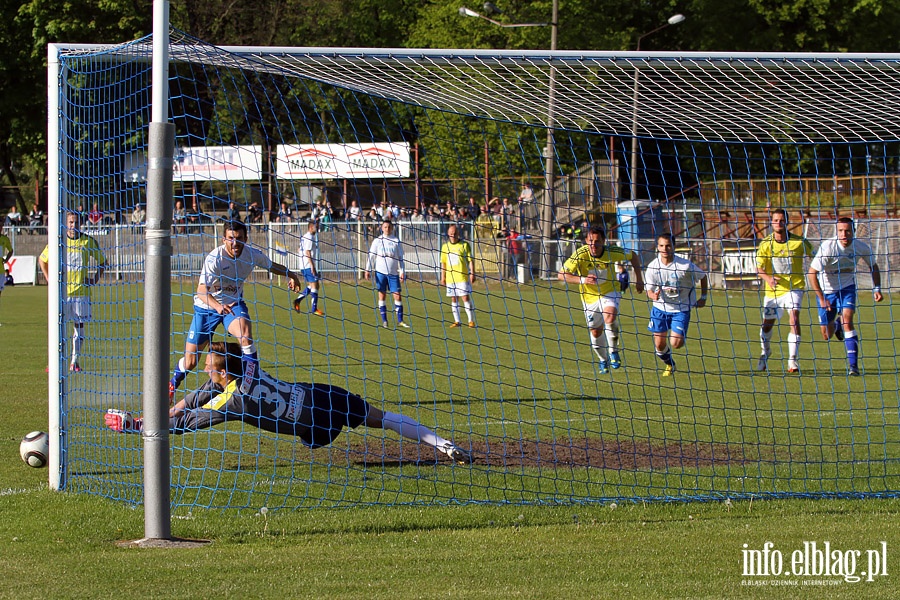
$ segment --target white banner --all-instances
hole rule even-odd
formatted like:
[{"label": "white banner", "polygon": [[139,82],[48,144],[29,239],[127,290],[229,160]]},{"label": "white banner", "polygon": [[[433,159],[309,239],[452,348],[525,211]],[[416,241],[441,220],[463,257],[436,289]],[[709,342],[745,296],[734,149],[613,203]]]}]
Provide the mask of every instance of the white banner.
[{"label": "white banner", "polygon": [[12,274],[13,280],[16,285],[27,284],[35,285],[36,281],[36,272],[37,264],[35,256],[15,255],[6,264],[6,270]]},{"label": "white banner", "polygon": [[176,150],[174,166],[173,181],[179,181],[247,180],[256,181],[262,180],[262,146],[206,146],[204,147],[181,147]]},{"label": "white banner", "polygon": [[405,178],[410,176],[410,149],[408,143],[374,143],[370,144],[331,144],[277,145],[276,172],[278,178],[285,179],[320,180],[325,179],[368,179]]}]

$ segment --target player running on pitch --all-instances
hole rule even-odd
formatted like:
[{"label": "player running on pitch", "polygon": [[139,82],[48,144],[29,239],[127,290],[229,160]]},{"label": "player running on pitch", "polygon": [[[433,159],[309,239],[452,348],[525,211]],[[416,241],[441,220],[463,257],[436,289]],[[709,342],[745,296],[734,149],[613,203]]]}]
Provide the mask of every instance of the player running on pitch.
[{"label": "player running on pitch", "polygon": [[280,264],[272,262],[265,253],[248,245],[247,229],[243,222],[234,220],[224,223],[223,243],[208,254],[202,268],[196,293],[194,297],[194,313],[185,345],[185,352],[176,367],[169,386],[170,399],[174,397],[175,391],[198,362],[198,354],[206,347],[219,324],[224,323],[226,330],[239,341],[247,369],[258,361],[258,356],[252,336],[251,322],[248,309],[242,297],[244,281],[257,266],[275,275],[288,277],[290,290],[299,289],[301,285],[299,277]]},{"label": "player running on pitch", "polygon": [[446,286],[446,294],[451,300],[451,310],[454,321],[451,327],[461,327],[459,305],[459,299],[462,299],[468,322],[468,327],[475,328],[474,311],[471,301],[472,286],[476,279],[474,260],[471,247],[469,243],[460,239],[458,226],[453,224],[448,227],[447,234],[449,240],[441,247],[440,262],[441,271],[440,278],[440,283]]},{"label": "player running on pitch", "polygon": [[880,271],[870,246],[855,237],[854,221],[848,217],[840,217],[836,224],[836,236],[822,242],[811,264],[807,275],[811,290],[816,294],[821,332],[826,342],[833,336],[844,341],[849,366],[848,373],[851,377],[860,375],[858,364],[859,340],[853,323],[857,302],[856,274],[858,261],[863,261],[870,270],[872,276],[874,301],[882,302]]},{"label": "player running on pitch", "polygon": [[765,289],[763,308],[763,320],[760,331],[760,337],[762,350],[757,367],[757,371],[765,371],[771,351],[771,340],[775,323],[786,310],[789,316],[790,330],[788,337],[788,373],[799,373],[799,349],[801,336],[800,321],[800,310],[805,290],[804,258],[813,256],[812,246],[806,238],[788,232],[787,226],[788,222],[787,212],[783,209],[775,209],[771,216],[772,233],[762,240],[757,250],[757,266],[759,278],[763,281]]},{"label": "player running on pitch", "polygon": [[[676,369],[671,350],[680,348],[684,346],[693,305],[700,308],[705,306],[708,292],[708,279],[706,274],[690,260],[675,255],[674,236],[668,233],[657,236],[657,249],[658,257],[648,264],[645,276],[647,295],[653,302],[648,329],[653,333],[656,355],[666,366],[662,376],[672,376]],[[700,296],[696,298],[696,285],[699,280],[701,289]]]},{"label": "player running on pitch", "polygon": [[[577,249],[563,265],[563,270],[558,273],[558,279],[569,284],[578,284],[591,341],[591,347],[600,360],[598,369],[601,374],[609,372],[609,368],[618,369],[621,365],[618,313],[621,291],[615,268],[617,261],[630,261],[635,273],[635,291],[643,293],[644,285],[639,258],[637,254],[619,247],[606,245],[605,230],[596,224],[588,231],[585,245]],[[606,339],[601,341],[604,330]]]},{"label": "player running on pitch", "polygon": [[[262,370],[255,371],[250,382],[242,381],[242,349],[235,343],[213,342],[207,355],[204,369],[210,379],[199,389],[189,394],[169,410],[169,429],[174,435],[214,426],[229,421],[240,421],[270,432],[298,436],[309,448],[318,448],[332,443],[345,427],[354,428],[362,424],[369,427],[387,429],[409,439],[432,446],[459,464],[472,463],[470,454],[409,417],[396,413],[383,411],[373,406],[359,396],[338,387],[311,383],[290,383],[278,380]],[[143,421],[124,411],[110,408],[105,415],[105,423],[112,430],[124,433],[142,433]]]},{"label": "player running on pitch", "polygon": [[320,281],[320,277],[316,267],[316,260],[318,223],[312,219],[308,224],[308,231],[302,237],[300,242],[301,274],[307,282],[307,288],[293,302],[294,311],[300,312],[302,300],[309,296],[311,300],[310,312],[315,315],[324,317],[325,313],[318,308]]}]

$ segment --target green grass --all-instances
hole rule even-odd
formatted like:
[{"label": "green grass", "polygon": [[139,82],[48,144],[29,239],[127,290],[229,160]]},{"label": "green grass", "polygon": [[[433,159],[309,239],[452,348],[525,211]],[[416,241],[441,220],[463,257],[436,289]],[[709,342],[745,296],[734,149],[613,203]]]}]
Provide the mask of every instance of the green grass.
[{"label": "green grass", "polygon": [[[261,506],[276,508],[282,490],[253,493],[245,511],[175,508],[173,535],[213,541],[202,549],[124,549],[114,542],[143,537],[138,471],[129,476],[132,485],[108,488],[122,503],[83,493],[47,492],[46,471],[27,468],[17,457],[18,440],[29,430],[46,428],[46,290],[19,287],[5,290],[0,305],[2,346],[0,412],[0,525],[0,598],[211,597],[421,598],[649,598],[798,597],[796,588],[741,586],[741,549],[772,542],[787,555],[807,541],[830,542],[833,548],[867,550],[888,542],[889,576],[875,581],[814,588],[808,594],[818,598],[895,598],[898,500],[751,499],[694,503],[631,503],[580,505],[370,506],[346,509],[257,510]],[[372,328],[373,310],[353,308],[354,286],[340,285],[344,303],[336,303],[337,285],[327,289],[329,319],[300,323],[294,315],[256,308],[257,321],[279,323],[269,329],[259,326],[264,361],[298,365],[298,378],[348,380],[366,388],[368,398],[432,419],[439,429],[486,440],[500,435],[544,440],[570,433],[617,439],[722,439],[755,452],[795,459],[726,467],[618,473],[610,469],[486,468],[461,469],[447,465],[348,466],[344,451],[317,451],[316,460],[287,461],[287,442],[248,435],[253,455],[262,443],[261,468],[293,474],[291,498],[322,493],[322,473],[349,480],[351,495],[371,501],[362,484],[431,491],[448,503],[492,489],[497,501],[523,502],[540,490],[559,498],[606,489],[638,494],[667,485],[690,489],[723,487],[752,473],[751,495],[766,486],[813,494],[827,488],[874,492],[896,489],[896,357],[890,305],[879,307],[877,332],[870,307],[863,307],[866,376],[854,382],[843,376],[841,347],[812,341],[813,327],[803,329],[807,370],[800,379],[750,373],[758,313],[755,301],[716,294],[716,308],[697,318],[689,349],[690,370],[665,383],[658,377],[641,316],[625,323],[628,369],[601,380],[592,373],[579,311],[556,289],[536,308],[507,300],[498,288],[479,296],[479,330],[446,333],[439,319],[437,291],[410,286],[413,336]],[[83,379],[85,397],[79,434],[99,445],[97,459],[139,465],[140,438],[108,435],[93,423],[109,402],[137,403],[140,337],[126,321],[140,310],[139,303],[124,303],[101,327],[129,377],[106,377],[90,369]],[[220,460],[240,482],[257,459],[240,455],[218,431],[175,448],[176,476],[201,477],[205,486],[221,477],[217,469],[184,469]],[[478,345],[452,343],[474,333],[481,341],[482,377],[466,377],[454,370],[470,366]],[[548,347],[553,324],[577,342]],[[389,488],[379,501],[403,499]],[[396,379],[380,393],[379,377]],[[524,337],[541,337],[541,351]],[[402,371],[415,371],[416,381],[410,384]],[[341,467],[324,471],[329,459]]]}]

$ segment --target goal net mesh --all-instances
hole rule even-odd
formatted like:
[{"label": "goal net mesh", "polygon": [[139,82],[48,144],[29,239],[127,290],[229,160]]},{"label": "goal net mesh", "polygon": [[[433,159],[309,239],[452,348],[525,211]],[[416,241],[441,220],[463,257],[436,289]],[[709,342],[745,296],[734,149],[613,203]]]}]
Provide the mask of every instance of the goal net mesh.
[{"label": "goal net mesh", "polygon": [[[300,268],[300,241],[310,218],[320,218],[316,259],[322,278],[318,317],[306,299],[295,312],[284,281],[263,271],[253,273],[244,288],[262,368],[282,380],[334,385],[357,393],[379,409],[406,414],[472,453],[475,464],[461,466],[427,445],[362,426],[313,451],[297,439],[236,422],[171,437],[173,508],[242,508],[454,503],[569,503],[797,496],[894,496],[900,471],[897,350],[891,296],[898,241],[896,207],[900,89],[900,56],[697,54],[256,48],[221,48],[172,32],[168,114],[176,129],[175,206],[172,310],[172,367],[183,353],[202,261],[223,240],[221,222],[232,208],[248,223],[250,243],[290,269]],[[138,213],[146,201],[146,157],[150,104],[150,39],[120,46],[59,48],[57,113],[49,119],[58,136],[60,214],[83,213],[82,231],[99,242],[108,269],[92,291],[92,318],[84,328],[78,372],[71,372],[73,322],[64,298],[50,325],[60,330],[61,407],[67,436],[63,461],[68,489],[141,502],[142,439],[106,429],[103,416],[108,407],[140,413],[143,338],[157,334],[143,316],[144,229]],[[756,250],[774,208],[787,208],[792,232],[807,236],[814,246],[834,235],[837,216],[854,217],[857,237],[871,245],[882,273],[883,304],[872,302],[872,276],[860,265],[858,312],[862,377],[849,377],[844,344],[822,340],[814,295],[806,294],[801,309],[800,373],[787,373],[787,316],[775,326],[767,372],[756,372],[763,295],[756,277]],[[709,306],[694,310],[674,377],[664,377],[648,328],[650,301],[635,290],[635,272],[618,305],[622,367],[600,374],[576,285],[567,288],[555,275],[583,239],[585,223],[605,225],[610,243],[635,251],[645,265],[655,257],[655,235],[675,233],[677,250],[706,271],[712,287]],[[407,262],[402,304],[411,330],[399,329],[388,298],[388,327],[384,328],[372,283],[361,278],[369,248],[386,213],[395,221]],[[473,249],[476,276],[470,309],[455,316],[440,280],[440,249],[453,222]],[[197,389],[205,380],[202,357],[181,390]],[[64,228],[49,236],[66,257]],[[213,341],[235,341],[220,327]]]}]

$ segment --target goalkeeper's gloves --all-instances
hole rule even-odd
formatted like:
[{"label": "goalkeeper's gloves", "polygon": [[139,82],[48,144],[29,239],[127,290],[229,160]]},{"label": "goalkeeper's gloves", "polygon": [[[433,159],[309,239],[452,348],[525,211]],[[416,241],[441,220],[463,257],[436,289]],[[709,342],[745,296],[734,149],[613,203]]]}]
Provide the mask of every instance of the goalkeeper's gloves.
[{"label": "goalkeeper's gloves", "polygon": [[111,429],[120,433],[141,433],[143,424],[142,418],[135,418],[129,412],[115,409],[109,409],[105,415],[105,424]]}]

